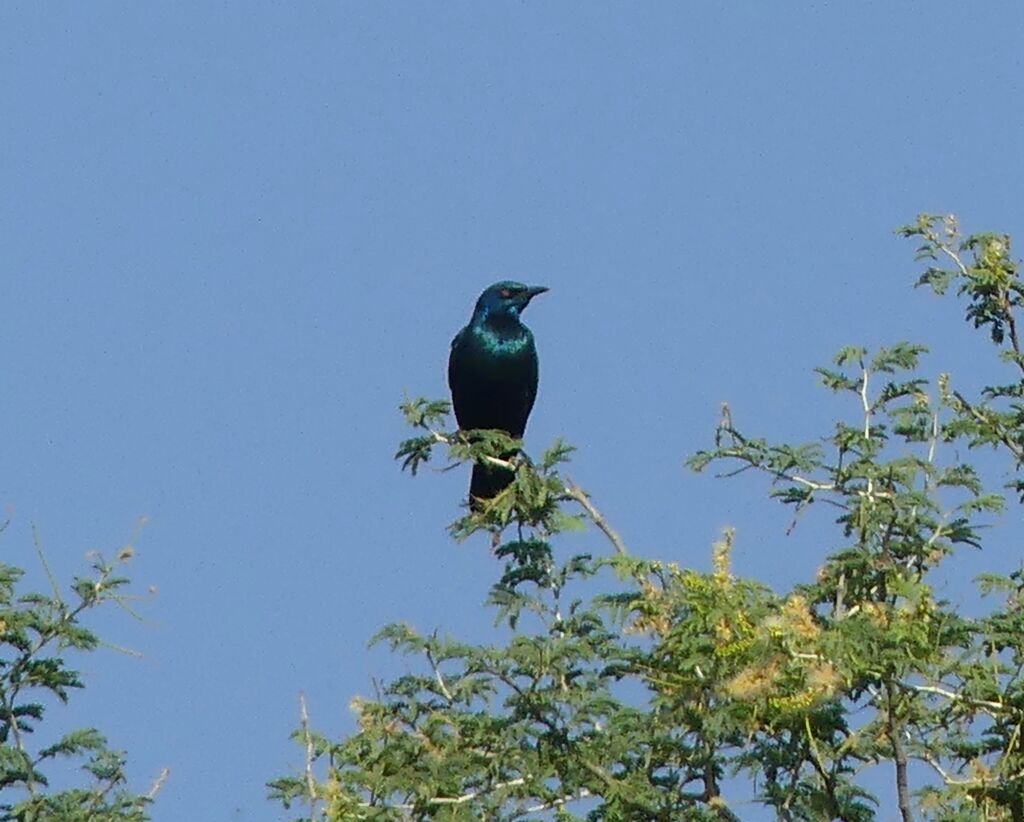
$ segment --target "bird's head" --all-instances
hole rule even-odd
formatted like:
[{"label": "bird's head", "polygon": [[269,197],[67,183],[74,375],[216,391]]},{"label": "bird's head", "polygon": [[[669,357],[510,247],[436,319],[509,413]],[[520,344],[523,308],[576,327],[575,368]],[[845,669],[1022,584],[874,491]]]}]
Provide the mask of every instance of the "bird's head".
[{"label": "bird's head", "polygon": [[529,303],[533,297],[548,290],[545,286],[529,286],[513,281],[500,281],[487,288],[480,296],[476,305],[475,314],[485,318],[518,320],[519,314]]}]

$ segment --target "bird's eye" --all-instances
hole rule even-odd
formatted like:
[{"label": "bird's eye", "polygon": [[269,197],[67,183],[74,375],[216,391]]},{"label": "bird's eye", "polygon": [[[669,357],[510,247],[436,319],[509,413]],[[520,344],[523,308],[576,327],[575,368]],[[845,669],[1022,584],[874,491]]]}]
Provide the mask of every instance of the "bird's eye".
[{"label": "bird's eye", "polygon": [[506,299],[511,297],[512,293],[509,289],[505,288],[499,292],[501,297]]}]

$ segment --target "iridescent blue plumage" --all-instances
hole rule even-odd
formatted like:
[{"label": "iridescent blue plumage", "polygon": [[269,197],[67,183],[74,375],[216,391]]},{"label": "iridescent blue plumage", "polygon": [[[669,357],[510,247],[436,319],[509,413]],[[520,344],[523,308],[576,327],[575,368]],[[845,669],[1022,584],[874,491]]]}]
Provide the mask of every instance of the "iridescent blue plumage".
[{"label": "iridescent blue plumage", "polygon": [[[520,314],[534,296],[548,290],[544,287],[529,287],[514,281],[502,281],[491,286],[482,293],[476,304],[471,320],[454,338],[449,361],[448,375],[456,418],[461,430],[500,429],[517,438],[522,437],[536,397],[538,378],[538,358],[532,333],[520,320]],[[501,468],[475,465],[469,492],[471,499],[489,499],[506,487],[512,479],[512,473]]]}]

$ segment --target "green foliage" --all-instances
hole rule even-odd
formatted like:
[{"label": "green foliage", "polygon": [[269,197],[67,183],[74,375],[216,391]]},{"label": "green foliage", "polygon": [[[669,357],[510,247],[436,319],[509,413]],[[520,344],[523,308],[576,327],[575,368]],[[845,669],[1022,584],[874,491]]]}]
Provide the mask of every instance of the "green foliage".
[{"label": "green foliage", "polygon": [[[719,469],[721,477],[751,471],[766,477],[769,495],[793,511],[792,530],[808,511],[830,512],[836,528],[815,578],[782,593],[731,573],[732,532],[715,546],[710,574],[632,555],[586,494],[561,474],[571,449],[559,441],[535,464],[502,432],[445,432],[445,403],[414,400],[403,406],[409,423],[425,432],[401,445],[397,457],[413,471],[443,445],[452,463],[498,461],[515,470],[515,481],[498,497],[452,523],[454,538],[487,532],[503,571],[487,597],[505,639],[482,647],[400,625],[386,626],[374,640],[422,662],[416,670],[351,703],[359,727],[339,742],[318,735],[305,720],[295,737],[307,750],[307,770],[271,783],[271,793],[287,807],[303,806],[309,820],[513,820],[535,818],[603,820],[739,820],[743,812],[726,798],[739,786],[781,820],[875,820],[881,804],[863,785],[866,767],[886,767],[902,820],[1024,820],[1024,568],[1008,575],[982,574],[977,581],[991,607],[970,619],[935,594],[936,576],[953,552],[982,548],[984,529],[1006,504],[987,476],[1000,468],[962,461],[969,449],[986,444],[1009,457],[1010,489],[1024,494],[1024,360],[1017,344],[1016,315],[1022,295],[1007,236],[986,233],[961,238],[955,219],[925,215],[899,233],[921,239],[917,256],[929,265],[918,281],[942,295],[955,283],[972,326],[985,330],[1014,374],[970,397],[943,374],[934,386],[919,370],[924,347],[906,342],[878,349],[848,346],[817,373],[825,389],[849,399],[848,414],[805,443],[777,443],[739,431],[726,405],[712,445],[687,460],[693,470]],[[593,524],[612,547],[558,560],[554,546],[560,531]]]},{"label": "green foliage", "polygon": [[[962,237],[956,217],[926,215],[919,216],[917,223],[899,228],[900,235],[921,238],[917,258],[947,265],[930,265],[917,282],[941,294],[956,282],[958,294],[967,302],[966,317],[976,328],[986,328],[992,341],[1000,348],[1000,359],[1010,367],[1011,373],[1007,383],[986,387],[978,398],[972,400],[943,382],[943,399],[957,414],[946,432],[947,439],[963,438],[970,447],[987,445],[1005,449],[1013,458],[1018,471],[1024,463],[1024,357],[1019,337],[1017,320],[1024,292],[1019,275],[1020,265],[1010,257],[1011,241],[1008,235],[984,233]],[[1007,484],[1024,502],[1024,481],[1016,477]]]},{"label": "green foliage", "polygon": [[[19,593],[23,570],[0,562],[0,820],[66,820],[72,822],[140,822],[149,818],[147,809],[153,797],[133,793],[126,788],[125,761],[122,753],[109,749],[105,737],[92,727],[75,730],[46,745],[43,723],[49,704],[68,702],[73,692],[85,686],[78,671],[70,667],[65,657],[68,652],[96,650],[101,640],[80,622],[86,612],[109,602],[124,605],[127,579],[118,573],[133,553],[127,547],[112,563],[96,557],[89,576],[75,578],[71,586],[72,599],[64,599],[54,581],[52,594]],[[79,762],[87,786],[51,791],[47,773],[60,760]]]}]

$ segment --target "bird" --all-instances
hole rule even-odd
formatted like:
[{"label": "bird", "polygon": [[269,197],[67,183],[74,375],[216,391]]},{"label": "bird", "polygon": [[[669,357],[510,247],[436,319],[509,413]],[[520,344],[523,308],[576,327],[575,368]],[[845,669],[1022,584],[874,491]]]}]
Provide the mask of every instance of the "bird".
[{"label": "bird", "polygon": [[[509,279],[492,284],[484,290],[477,301],[470,322],[457,333],[452,342],[448,366],[448,379],[456,419],[460,430],[499,429],[517,439],[521,439],[536,398],[539,372],[537,350],[532,332],[520,321],[520,315],[534,297],[549,290],[543,286],[528,286]],[[481,501],[492,499],[512,482],[513,472],[498,466],[474,464],[470,488],[470,508],[479,511]]]}]

